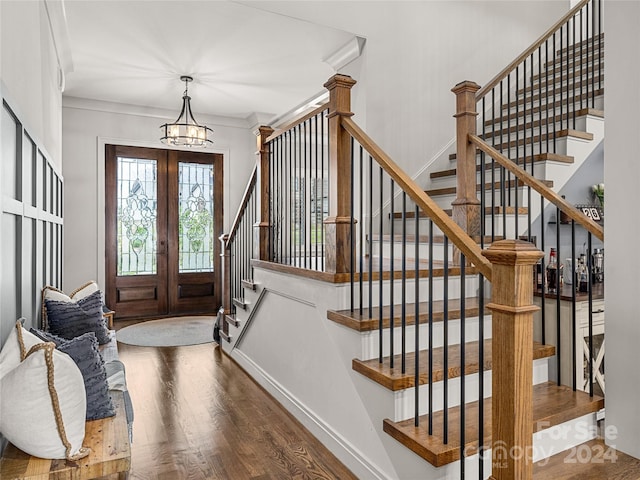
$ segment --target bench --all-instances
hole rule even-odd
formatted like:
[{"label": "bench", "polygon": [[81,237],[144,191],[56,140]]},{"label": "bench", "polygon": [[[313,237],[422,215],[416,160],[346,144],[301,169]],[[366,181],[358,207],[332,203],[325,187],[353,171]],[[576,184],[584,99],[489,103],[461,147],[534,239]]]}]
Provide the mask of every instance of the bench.
[{"label": "bench", "polygon": [[128,392],[124,388],[124,371],[118,367],[115,332],[111,331],[111,342],[101,348],[105,364],[112,363],[116,368],[107,370],[120,370],[113,375],[116,387],[110,391],[116,412],[115,416],[86,422],[84,446],[91,449],[90,455],[77,461],[43,459],[26,454],[9,443],[2,453],[0,460],[0,479],[5,480],[38,480],[53,479],[86,480],[109,476],[113,478],[127,479],[131,463],[131,422],[133,418]]}]

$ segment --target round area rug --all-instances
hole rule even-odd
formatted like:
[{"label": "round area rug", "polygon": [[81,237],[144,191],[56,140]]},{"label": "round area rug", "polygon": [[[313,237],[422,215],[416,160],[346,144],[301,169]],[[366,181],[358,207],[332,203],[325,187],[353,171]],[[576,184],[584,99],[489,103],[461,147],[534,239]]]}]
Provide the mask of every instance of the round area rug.
[{"label": "round area rug", "polygon": [[213,342],[213,329],[216,317],[210,316],[187,316],[185,317],[175,317],[164,319],[144,322],[128,326],[117,331],[116,336],[117,341],[131,345],[156,347],[193,345]]}]

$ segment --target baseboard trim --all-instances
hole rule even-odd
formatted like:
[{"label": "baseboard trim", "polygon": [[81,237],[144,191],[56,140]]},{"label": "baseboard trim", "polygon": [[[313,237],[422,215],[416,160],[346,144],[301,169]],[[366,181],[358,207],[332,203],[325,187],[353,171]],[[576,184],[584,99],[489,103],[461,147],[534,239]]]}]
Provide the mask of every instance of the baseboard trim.
[{"label": "baseboard trim", "polygon": [[358,449],[319,417],[243,352],[237,349],[232,349],[228,354],[260,385],[279,402],[315,436],[323,442],[328,449],[358,477],[379,480],[384,480],[391,478],[382,471]]}]

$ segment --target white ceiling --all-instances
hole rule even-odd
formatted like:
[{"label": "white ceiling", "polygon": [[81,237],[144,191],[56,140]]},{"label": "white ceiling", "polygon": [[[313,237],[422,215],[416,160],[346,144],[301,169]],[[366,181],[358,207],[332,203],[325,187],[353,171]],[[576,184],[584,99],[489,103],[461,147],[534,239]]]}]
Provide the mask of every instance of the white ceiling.
[{"label": "white ceiling", "polygon": [[183,1],[173,0],[154,1],[65,0],[69,50],[74,69],[66,75],[65,96],[173,110],[179,112],[184,85],[178,78],[184,74],[193,76],[195,81],[188,86],[194,113],[241,118],[247,118],[254,113],[281,115],[322,90],[322,85],[335,71],[323,60],[354,38],[354,34],[230,1],[216,0]]}]

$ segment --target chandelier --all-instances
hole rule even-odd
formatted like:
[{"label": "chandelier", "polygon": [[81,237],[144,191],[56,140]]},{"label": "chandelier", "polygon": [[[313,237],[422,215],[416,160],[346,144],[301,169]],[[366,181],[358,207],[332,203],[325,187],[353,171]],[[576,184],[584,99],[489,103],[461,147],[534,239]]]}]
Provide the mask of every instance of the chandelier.
[{"label": "chandelier", "polygon": [[204,147],[209,144],[213,144],[212,140],[208,137],[213,131],[209,128],[203,125],[199,125],[194,118],[191,110],[190,101],[191,99],[188,94],[188,83],[193,81],[193,77],[184,75],[180,77],[180,80],[185,82],[185,90],[183,96],[183,105],[179,116],[175,122],[163,124],[160,128],[163,135],[160,140],[167,145],[177,146],[198,147]]}]

